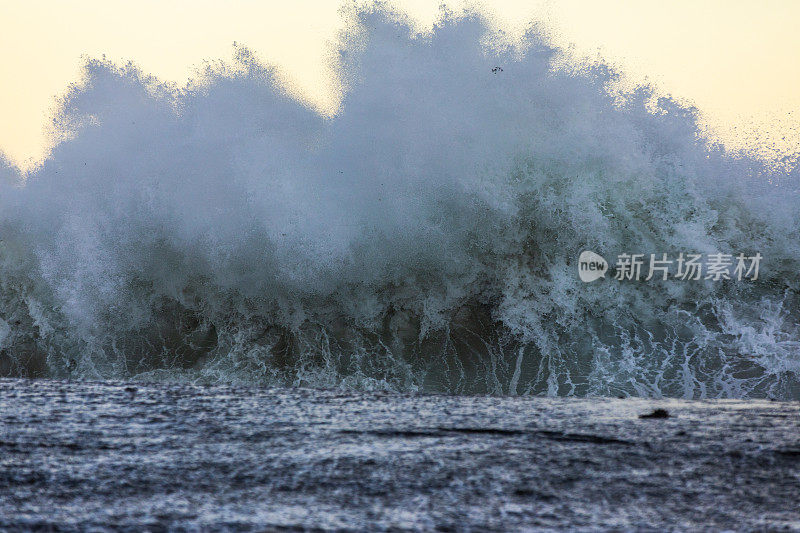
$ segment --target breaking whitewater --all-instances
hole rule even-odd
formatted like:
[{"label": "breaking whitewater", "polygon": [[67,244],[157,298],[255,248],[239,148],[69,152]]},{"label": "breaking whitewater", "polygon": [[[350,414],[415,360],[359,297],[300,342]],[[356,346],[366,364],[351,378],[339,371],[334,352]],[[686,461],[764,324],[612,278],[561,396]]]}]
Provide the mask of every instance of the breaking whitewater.
[{"label": "breaking whitewater", "polygon": [[[552,68],[562,55],[534,31],[513,48],[486,47],[487,22],[476,16],[446,18],[428,35],[415,35],[409,24],[385,13],[370,12],[343,37],[336,61],[345,96],[335,117],[323,117],[284,92],[275,71],[239,48],[234,62],[214,64],[180,90],[146,75],[135,67],[88,60],[83,81],[62,98],[54,123],[59,142],[47,160],[24,176],[0,160],[0,375],[101,380],[174,380],[463,393],[800,399],[800,172],[795,154],[776,164],[730,153],[700,136],[696,112],[645,87],[620,95],[609,90],[617,75],[609,67]],[[577,258],[586,249],[612,259],[623,253],[762,254],[758,280],[615,280],[610,276],[586,284],[578,277]]]}]

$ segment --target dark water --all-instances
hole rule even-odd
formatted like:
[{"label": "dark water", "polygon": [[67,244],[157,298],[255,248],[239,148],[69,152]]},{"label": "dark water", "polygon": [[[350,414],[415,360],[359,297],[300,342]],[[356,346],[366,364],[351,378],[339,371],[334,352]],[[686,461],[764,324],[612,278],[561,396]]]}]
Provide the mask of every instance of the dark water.
[{"label": "dark water", "polygon": [[[95,530],[495,530],[554,529],[558,530],[635,529],[709,530],[800,529],[800,404],[762,401],[678,401],[427,396],[288,389],[206,387],[177,384],[80,383],[52,381],[1,380],[0,395],[0,529]],[[667,409],[669,419],[640,419],[655,408]]]}]

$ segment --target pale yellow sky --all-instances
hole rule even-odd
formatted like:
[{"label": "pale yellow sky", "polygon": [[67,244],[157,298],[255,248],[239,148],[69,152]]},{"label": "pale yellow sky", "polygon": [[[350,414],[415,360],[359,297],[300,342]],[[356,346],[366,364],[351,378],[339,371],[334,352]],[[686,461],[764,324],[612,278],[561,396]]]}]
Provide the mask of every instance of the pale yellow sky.
[{"label": "pale yellow sky", "polygon": [[[340,12],[341,0],[294,0],[290,2],[259,2],[252,0],[140,0],[136,2],[89,0],[0,0],[0,150],[24,168],[48,153],[46,126],[56,98],[79,74],[83,56],[101,56],[120,61],[134,60],[144,70],[161,78],[182,83],[203,60],[230,58],[234,41],[249,47],[265,61],[278,65],[295,89],[322,108],[334,106],[338,98],[325,61],[330,45],[345,22]],[[478,4],[491,14],[496,25],[513,35],[521,33],[532,19],[545,20],[557,45],[574,44],[573,54],[582,57],[604,57],[635,81],[648,79],[663,91],[695,104],[701,111],[708,129],[733,148],[774,145],[779,150],[800,150],[800,1],[675,0],[671,2],[637,0],[573,1],[544,0],[498,0]],[[424,28],[431,25],[438,15],[440,0],[399,0],[392,3],[408,13]],[[460,0],[447,3],[457,13],[466,3]]]}]

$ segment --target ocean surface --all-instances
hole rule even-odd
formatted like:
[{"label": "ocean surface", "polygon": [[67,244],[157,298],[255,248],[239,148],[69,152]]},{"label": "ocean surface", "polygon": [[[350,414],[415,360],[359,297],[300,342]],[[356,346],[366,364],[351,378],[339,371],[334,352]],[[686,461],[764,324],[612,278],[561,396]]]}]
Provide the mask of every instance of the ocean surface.
[{"label": "ocean surface", "polygon": [[[207,61],[184,87],[163,82],[134,65],[87,58],[82,79],[56,100],[52,118],[53,150],[37,167],[23,173],[0,153],[0,530],[356,530],[490,531],[495,530],[800,530],[800,169],[798,154],[731,153],[701,129],[698,110],[649,86],[627,87],[619,72],[601,62],[575,64],[535,23],[520,41],[503,40],[481,14],[445,14],[430,33],[420,34],[410,22],[381,4],[349,11],[352,22],[329,51],[343,100],[335,111],[324,115],[289,90],[280,72],[237,44],[230,59]],[[620,257],[673,259],[663,276],[620,277]],[[740,257],[761,258],[758,272],[714,274],[712,259]],[[609,263],[605,277],[584,283],[578,259],[584,252]],[[702,274],[680,277],[681,258],[702,257]],[[668,410],[668,418],[639,418],[657,409]]]},{"label": "ocean surface", "polygon": [[[635,530],[662,531],[800,531],[800,403],[726,400],[705,401],[589,398],[511,398],[276,388],[0,379],[0,529],[6,531],[207,531],[407,531]],[[658,409],[667,410],[669,418],[639,418]]]}]

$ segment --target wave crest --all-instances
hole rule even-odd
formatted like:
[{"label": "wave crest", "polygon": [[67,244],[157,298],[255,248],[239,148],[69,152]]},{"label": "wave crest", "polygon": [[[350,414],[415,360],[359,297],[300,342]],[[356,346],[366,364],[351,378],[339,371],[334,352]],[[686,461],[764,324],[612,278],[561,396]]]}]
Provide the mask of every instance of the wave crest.
[{"label": "wave crest", "polygon": [[[488,26],[480,17],[445,18],[429,36],[416,36],[406,24],[379,10],[359,14],[360,29],[342,40],[340,74],[348,92],[336,117],[324,118],[285,94],[272,70],[239,48],[233,64],[212,66],[185,89],[176,89],[143,74],[135,66],[88,60],[85,81],[64,97],[56,123],[64,139],[45,162],[16,185],[17,174],[6,164],[0,178],[0,374],[115,379],[177,379],[502,394],[581,394],[707,397],[771,396],[800,399],[800,332],[798,328],[798,166],[779,172],[758,160],[734,156],[700,138],[694,111],[641,86],[620,100],[605,89],[616,73],[604,66],[572,72],[550,68],[558,52],[532,31],[518,49],[488,49],[480,44]],[[669,282],[582,284],[575,262],[584,248],[604,254],[684,252],[762,253],[761,279],[753,283]]]}]

